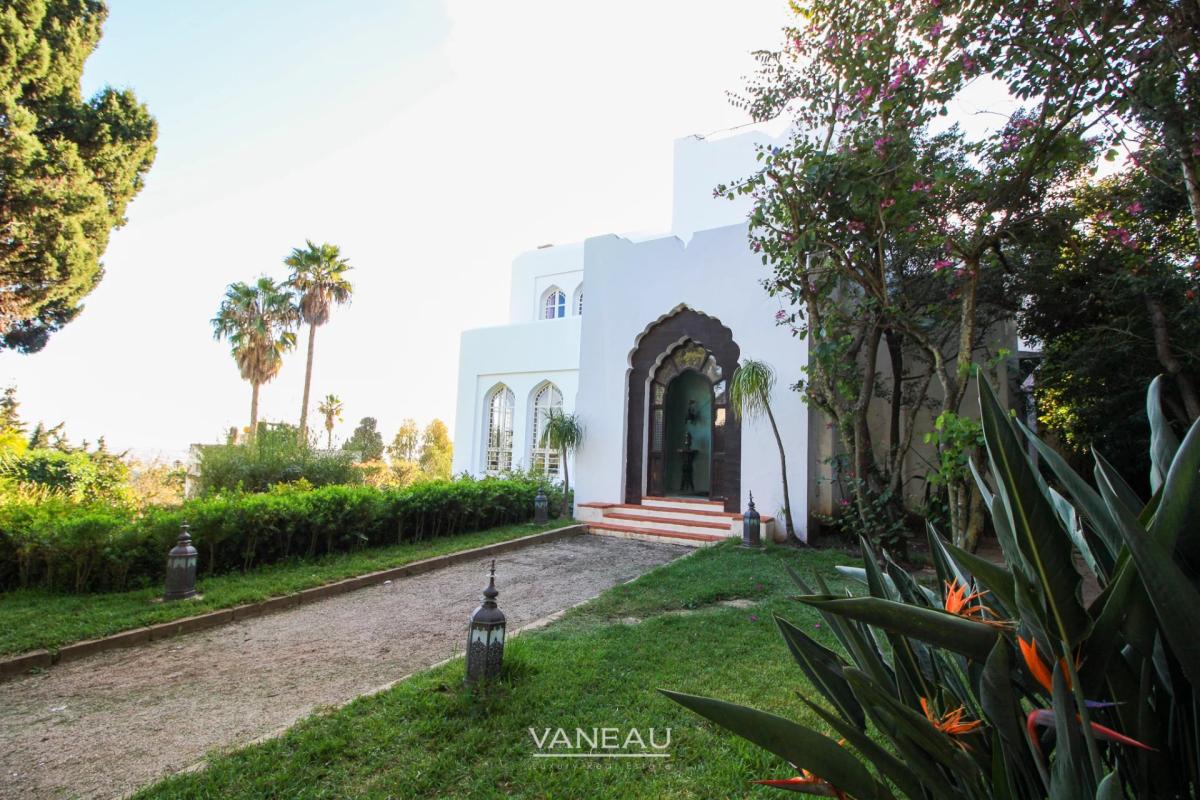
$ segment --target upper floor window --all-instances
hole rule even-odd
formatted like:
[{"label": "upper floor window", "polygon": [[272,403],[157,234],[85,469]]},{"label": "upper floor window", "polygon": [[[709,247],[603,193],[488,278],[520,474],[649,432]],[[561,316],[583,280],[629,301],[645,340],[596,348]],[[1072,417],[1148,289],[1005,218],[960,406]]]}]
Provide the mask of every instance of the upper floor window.
[{"label": "upper floor window", "polygon": [[544,296],[542,311],[542,319],[554,319],[566,316],[566,297],[564,293],[556,287],[552,287]]},{"label": "upper floor window", "polygon": [[574,312],[577,315],[582,315],[583,311],[584,297],[584,291],[582,283],[576,290],[573,302]]}]

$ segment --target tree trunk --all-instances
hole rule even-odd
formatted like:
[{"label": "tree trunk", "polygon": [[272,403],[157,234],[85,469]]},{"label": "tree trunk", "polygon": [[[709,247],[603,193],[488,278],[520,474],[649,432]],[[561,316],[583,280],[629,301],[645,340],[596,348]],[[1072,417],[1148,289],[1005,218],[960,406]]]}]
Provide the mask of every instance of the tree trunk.
[{"label": "tree trunk", "polygon": [[307,351],[306,368],[303,392],[302,407],[299,426],[299,442],[302,446],[307,444],[307,416],[309,404],[315,334],[316,325],[310,323]]},{"label": "tree trunk", "polygon": [[1187,146],[1183,145],[1177,148],[1184,180],[1184,184],[1193,218],[1193,223],[1197,237],[1200,239],[1200,178],[1197,174],[1196,159],[1187,150]]},{"label": "tree trunk", "polygon": [[332,427],[327,427],[327,450],[332,450]]},{"label": "tree trunk", "polygon": [[766,412],[776,440],[779,452],[784,498],[784,513],[786,524],[786,532],[789,539],[799,540],[795,533],[790,502],[790,497],[788,483],[785,450],[769,402],[766,406]]},{"label": "tree trunk", "polygon": [[900,431],[903,390],[902,381],[904,368],[903,355],[903,342],[902,335],[888,328],[885,332],[885,337],[892,369],[892,381],[889,440],[890,454],[889,463],[893,463],[900,446]]},{"label": "tree trunk", "polygon": [[569,506],[569,474],[567,462],[567,451],[565,447],[560,451],[564,479],[562,505],[561,516],[565,518],[568,516]]},{"label": "tree trunk", "polygon": [[258,382],[252,382],[252,394],[250,420],[250,426],[247,439],[253,441],[255,437],[258,418],[259,390],[260,386]]},{"label": "tree trunk", "polygon": [[1147,294],[1145,301],[1150,318],[1158,360],[1167,373],[1174,379],[1184,403],[1189,423],[1200,417],[1200,398],[1190,376],[1186,373],[1172,350],[1167,318],[1160,300]]}]

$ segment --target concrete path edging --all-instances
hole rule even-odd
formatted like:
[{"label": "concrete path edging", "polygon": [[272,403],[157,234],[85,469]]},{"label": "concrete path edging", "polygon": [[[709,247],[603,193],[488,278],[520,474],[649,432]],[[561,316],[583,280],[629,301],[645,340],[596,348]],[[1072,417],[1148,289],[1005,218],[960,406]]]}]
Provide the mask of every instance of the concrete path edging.
[{"label": "concrete path edging", "polygon": [[488,555],[504,553],[586,532],[586,525],[576,524],[537,533],[526,536],[434,557],[318,586],[291,594],[127,631],[96,639],[85,640],[65,645],[55,651],[42,649],[0,659],[0,682],[20,676],[33,669],[47,669],[58,663],[65,663],[110,650],[135,646],[184,634],[191,633],[325,599],[394,579],[421,574]]}]

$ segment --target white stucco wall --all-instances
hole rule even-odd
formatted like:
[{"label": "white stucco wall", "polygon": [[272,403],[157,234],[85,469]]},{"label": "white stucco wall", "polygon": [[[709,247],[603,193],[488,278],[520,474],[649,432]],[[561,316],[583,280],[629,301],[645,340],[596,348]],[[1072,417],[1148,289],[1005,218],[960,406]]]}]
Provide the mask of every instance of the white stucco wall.
[{"label": "white stucco wall", "polygon": [[733,135],[705,137],[689,136],[674,141],[673,199],[671,232],[687,241],[695,232],[743,222],[752,208],[751,198],[742,196],[731,201],[723,197],[713,198],[714,187],[748,177],[756,169],[755,144],[781,144],[784,137],[773,138],[765,132],[756,130]]},{"label": "white stucco wall", "polygon": [[572,301],[583,279],[583,244],[572,244],[551,246],[522,253],[513,261],[510,297],[510,323],[521,323],[541,319],[541,298],[552,285],[562,289],[566,295],[569,315],[576,315]]},{"label": "white stucco wall", "polygon": [[537,321],[465,331],[461,338],[453,468],[455,475],[465,471],[478,476],[484,473],[485,401],[490,390],[498,383],[506,384],[515,395],[513,466],[528,467],[528,450],[531,443],[531,411],[534,390],[549,379],[562,392],[564,412],[574,412],[578,385],[581,316],[570,316],[561,319]]},{"label": "white stucco wall", "polygon": [[[575,457],[576,502],[624,502],[627,384],[631,353],[645,328],[682,305],[716,318],[730,329],[743,357],[768,361],[779,375],[772,403],[789,460],[788,475],[794,522],[801,537],[807,520],[808,410],[790,386],[798,380],[807,357],[806,345],[774,322],[780,303],[766,294],[759,282],[766,274],[760,259],[749,251],[744,223],[696,233],[687,246],[675,236],[635,243],[612,234],[585,241],[584,257],[589,309],[582,318],[578,397],[575,408],[586,429],[586,440]],[[777,447],[767,422],[742,422],[741,491],[739,506],[744,508],[751,490],[761,513],[778,517],[784,503]]]}]

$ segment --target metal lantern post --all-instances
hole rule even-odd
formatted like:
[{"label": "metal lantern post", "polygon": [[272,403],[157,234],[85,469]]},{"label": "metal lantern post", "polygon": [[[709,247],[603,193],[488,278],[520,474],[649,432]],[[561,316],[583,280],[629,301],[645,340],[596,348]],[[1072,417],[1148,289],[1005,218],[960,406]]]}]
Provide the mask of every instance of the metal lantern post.
[{"label": "metal lantern post", "polygon": [[497,607],[496,599],[498,592],[495,587],[495,560],[491,564],[489,583],[483,593],[484,597],[482,604],[472,613],[469,623],[466,656],[466,683],[471,684],[492,679],[500,675],[503,653],[506,621],[505,616]]},{"label": "metal lantern post", "polygon": [[749,502],[748,507],[743,516],[742,546],[749,548],[757,548],[761,547],[760,529],[761,523],[760,516],[755,507],[752,491],[749,496]]},{"label": "metal lantern post", "polygon": [[175,546],[168,554],[165,587],[163,601],[169,601],[187,599],[196,595],[197,550],[192,546],[188,523],[184,522],[181,526],[181,531]]},{"label": "metal lantern post", "polygon": [[542,486],[539,486],[534,501],[534,522],[539,525],[547,524],[548,520],[548,499]]}]

